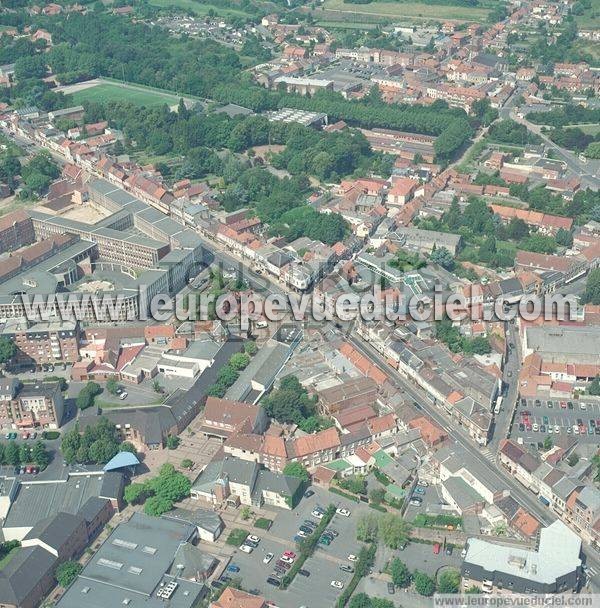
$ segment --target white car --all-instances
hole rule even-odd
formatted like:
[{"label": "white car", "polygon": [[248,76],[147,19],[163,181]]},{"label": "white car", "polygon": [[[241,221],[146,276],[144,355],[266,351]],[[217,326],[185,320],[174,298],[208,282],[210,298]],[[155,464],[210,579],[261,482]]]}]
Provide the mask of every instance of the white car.
[{"label": "white car", "polygon": [[555,425],[554,429],[554,433],[556,434],[560,434],[561,430],[560,431],[560,427],[559,425]]},{"label": "white car", "polygon": [[547,430],[548,434],[553,434],[554,432],[554,430],[552,426],[548,426]]},{"label": "white car", "polygon": [[348,560],[352,562],[356,562],[358,561],[358,557],[357,556],[353,554],[349,554],[347,558]]},{"label": "white car", "polygon": [[263,559],[263,563],[268,564],[273,559],[274,555],[274,554],[270,552],[268,553],[267,553]]},{"label": "white car", "polygon": [[296,532],[297,536],[298,536],[302,538],[307,538],[308,536],[308,534],[302,530],[299,530]]},{"label": "white car", "polygon": [[429,483],[428,482],[423,480],[419,480],[417,485],[418,485],[422,487],[428,487],[429,485]]},{"label": "white car", "polygon": [[259,543],[260,542],[260,538],[254,535],[249,535],[246,537],[246,541],[250,541],[255,543]]},{"label": "white car", "polygon": [[332,580],[330,584],[333,587],[337,589],[343,589],[344,585],[341,581],[333,580]]},{"label": "white car", "polygon": [[128,395],[129,394],[125,391],[124,391],[119,395],[119,399],[122,400],[126,399]]},{"label": "white car", "polygon": [[314,509],[311,513],[312,516],[318,519],[322,519],[323,517],[323,513],[319,511],[315,510]]},{"label": "white car", "polygon": [[572,429],[574,434],[578,435],[579,433],[579,429],[578,425],[573,425]]},{"label": "white car", "polygon": [[584,402],[580,402],[580,409],[582,410],[586,410],[587,408],[587,404]]},{"label": "white car", "polygon": [[288,556],[284,555],[282,555],[279,559],[285,563],[290,564],[290,565],[294,563],[294,559]]},{"label": "white car", "polygon": [[244,544],[243,543],[240,547],[240,551],[249,554],[253,551],[253,548],[251,546]]},{"label": "white car", "polygon": [[337,508],[336,511],[336,513],[342,515],[346,517],[348,517],[352,514],[351,513],[348,509],[342,508]]},{"label": "white car", "polygon": [[535,422],[532,426],[532,430],[535,432],[539,431],[539,425],[536,423]]}]

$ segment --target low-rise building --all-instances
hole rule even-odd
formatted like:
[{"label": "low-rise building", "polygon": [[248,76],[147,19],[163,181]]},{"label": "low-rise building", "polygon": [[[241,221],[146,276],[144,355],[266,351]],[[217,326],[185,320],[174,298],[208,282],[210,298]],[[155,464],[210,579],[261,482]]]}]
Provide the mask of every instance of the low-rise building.
[{"label": "low-rise building", "polygon": [[476,585],[487,592],[514,593],[549,593],[574,592],[578,590],[582,571],[581,550],[581,539],[562,522],[557,521],[540,532],[540,540],[537,550],[495,543],[478,538],[470,538],[467,543],[467,552],[461,571],[464,586]]}]

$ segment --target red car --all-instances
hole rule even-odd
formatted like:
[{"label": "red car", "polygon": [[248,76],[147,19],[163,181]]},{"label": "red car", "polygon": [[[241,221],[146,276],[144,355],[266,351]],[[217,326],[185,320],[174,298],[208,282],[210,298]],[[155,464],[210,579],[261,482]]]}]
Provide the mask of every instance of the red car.
[{"label": "red car", "polygon": [[28,432],[24,432],[22,435],[22,438],[23,440],[27,440],[29,438],[30,434]]},{"label": "red car", "polygon": [[560,407],[563,409],[566,409],[567,407],[567,403],[565,401],[561,401],[560,403]]},{"label": "red car", "polygon": [[433,546],[433,553],[437,555],[438,554],[439,554],[441,549],[441,545],[439,543],[435,543]]},{"label": "red car", "polygon": [[292,559],[294,559],[296,558],[296,554],[292,551],[288,551],[290,550],[283,552],[283,555]]}]

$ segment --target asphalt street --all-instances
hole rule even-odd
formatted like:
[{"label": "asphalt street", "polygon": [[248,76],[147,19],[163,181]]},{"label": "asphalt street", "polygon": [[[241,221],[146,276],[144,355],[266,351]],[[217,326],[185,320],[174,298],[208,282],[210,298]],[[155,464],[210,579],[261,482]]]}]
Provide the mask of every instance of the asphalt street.
[{"label": "asphalt street", "polygon": [[[513,497],[540,520],[546,526],[556,520],[555,515],[547,509],[514,478],[506,474],[502,468],[496,465],[494,455],[486,448],[481,448],[475,445],[471,439],[467,437],[463,430],[452,425],[446,416],[435,407],[423,390],[410,383],[405,379],[378,354],[371,346],[354,336],[348,336],[349,340],[355,347],[385,370],[398,386],[402,388],[408,396],[420,405],[436,423],[446,430],[451,438],[474,456],[485,467],[492,473],[501,477],[505,482]],[[593,582],[595,586],[600,586],[600,557],[590,546],[585,546],[584,551],[587,563],[594,573]]]}]

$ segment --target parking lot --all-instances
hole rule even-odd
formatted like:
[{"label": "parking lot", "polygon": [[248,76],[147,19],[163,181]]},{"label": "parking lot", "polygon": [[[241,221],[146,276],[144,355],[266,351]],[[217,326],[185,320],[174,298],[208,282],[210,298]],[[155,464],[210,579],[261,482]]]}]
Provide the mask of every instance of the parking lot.
[{"label": "parking lot", "polygon": [[414,496],[421,498],[423,502],[419,506],[410,504],[410,501],[407,507],[404,516],[407,521],[412,522],[416,515],[423,513],[424,514],[438,514],[444,512],[442,508],[442,500],[443,500],[438,491],[437,486],[433,485],[429,485],[428,487],[416,486],[422,490],[414,492],[409,498],[409,500]]},{"label": "parking lot", "polygon": [[[340,565],[345,564],[353,565],[347,560],[348,554],[358,554],[361,544],[356,541],[356,522],[358,513],[365,512],[367,508],[322,490],[313,488],[315,495],[302,501],[294,511],[280,511],[268,533],[256,529],[255,534],[262,538],[259,546],[249,555],[236,549],[231,561],[240,567],[240,572],[235,575],[242,577],[244,588],[259,590],[265,597],[274,601],[279,608],[297,608],[304,606],[311,608],[334,605],[337,598],[342,591],[331,586],[331,580],[341,581],[346,587],[353,574],[340,570]],[[336,514],[328,527],[337,531],[338,535],[329,546],[320,545],[302,567],[311,574],[307,577],[298,574],[288,589],[283,592],[267,583],[266,579],[273,569],[278,557],[286,550],[296,551],[296,544],[293,538],[302,522],[307,519],[319,522],[310,512],[318,504],[325,507],[332,502],[351,511],[351,517]],[[264,556],[270,552],[276,555],[268,565],[263,563]]]},{"label": "parking lot", "polygon": [[529,399],[524,402],[520,399],[511,431],[511,437],[515,439],[522,438],[524,443],[532,443],[543,442],[547,436],[566,435],[573,437],[581,444],[597,445],[600,440],[600,401],[586,396],[580,400],[562,400]]}]

